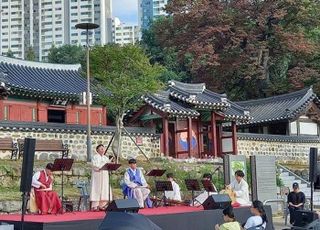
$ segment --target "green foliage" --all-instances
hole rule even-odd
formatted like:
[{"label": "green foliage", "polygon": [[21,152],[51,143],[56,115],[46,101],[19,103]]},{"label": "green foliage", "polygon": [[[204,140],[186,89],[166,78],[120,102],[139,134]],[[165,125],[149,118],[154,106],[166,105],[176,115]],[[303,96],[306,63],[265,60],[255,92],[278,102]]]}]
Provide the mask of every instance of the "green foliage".
[{"label": "green foliage", "polygon": [[107,89],[110,93],[108,96],[102,93],[99,95],[101,104],[105,105],[117,115],[121,117],[126,111],[136,108],[141,105],[141,101],[139,99],[144,95],[148,93],[157,91],[161,86],[158,79],[164,73],[164,68],[156,64],[151,65],[148,58],[140,47],[133,45],[129,45],[121,46],[113,44],[114,45],[98,46],[94,47],[90,53],[91,67],[92,74],[103,89]]},{"label": "green foliage", "polygon": [[86,59],[85,49],[81,46],[71,45],[67,44],[60,47],[58,47],[52,46],[50,50],[49,49],[48,60],[49,63],[70,64],[79,64],[79,62],[82,66],[84,70],[85,69]]},{"label": "green foliage", "polygon": [[6,55],[6,56],[11,58],[15,58],[15,57],[11,49],[9,49]]},{"label": "green foliage", "polygon": [[25,55],[25,60],[31,61],[35,61],[36,57],[36,55],[32,46],[30,46],[27,51]]}]

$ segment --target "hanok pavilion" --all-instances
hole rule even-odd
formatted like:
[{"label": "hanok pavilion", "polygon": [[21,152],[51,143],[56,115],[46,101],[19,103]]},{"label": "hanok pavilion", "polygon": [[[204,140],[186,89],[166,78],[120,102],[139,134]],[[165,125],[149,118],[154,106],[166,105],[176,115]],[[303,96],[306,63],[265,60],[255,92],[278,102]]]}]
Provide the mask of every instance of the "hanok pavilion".
[{"label": "hanok pavilion", "polygon": [[[86,106],[80,104],[81,93],[86,91],[87,84],[85,78],[80,75],[80,65],[70,65],[52,64],[26,61],[0,56],[0,81],[10,88],[10,95],[6,99],[0,100],[0,120],[34,122],[50,122],[70,124],[87,124],[87,115]],[[95,103],[97,94],[93,93],[93,104],[91,108],[91,124],[98,126],[107,124],[107,112],[106,108]],[[93,88],[93,92],[98,91]]]},{"label": "hanok pavilion", "polygon": [[319,131],[320,115],[320,100],[314,92],[312,86],[295,92],[267,98],[261,99],[238,102],[239,105],[250,111],[250,115],[254,118],[247,123],[240,125],[239,131],[247,133],[257,133],[271,135],[277,135],[298,136],[301,138],[316,136],[320,135]]},{"label": "hanok pavilion", "polygon": [[[205,84],[189,84],[176,81],[170,81],[166,90],[153,94],[145,95],[144,100],[145,104],[128,119],[128,123],[141,126],[154,127],[157,132],[161,134],[161,151],[166,156],[171,156],[177,158],[184,158],[193,157],[197,158],[210,157],[218,157],[227,153],[237,154],[237,145],[236,122],[245,123],[251,118],[248,111],[239,105],[227,99],[226,95],[216,93],[206,89]],[[231,128],[231,132],[224,132],[223,124],[230,124]]]}]

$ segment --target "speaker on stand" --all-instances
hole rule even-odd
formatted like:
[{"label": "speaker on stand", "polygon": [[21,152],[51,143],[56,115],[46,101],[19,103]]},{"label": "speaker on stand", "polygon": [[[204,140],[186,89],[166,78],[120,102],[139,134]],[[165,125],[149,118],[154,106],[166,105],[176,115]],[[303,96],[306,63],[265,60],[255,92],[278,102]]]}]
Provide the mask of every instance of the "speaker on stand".
[{"label": "speaker on stand", "polygon": [[309,156],[309,180],[311,184],[311,211],[313,211],[313,199],[314,185],[317,180],[318,176],[318,169],[317,165],[318,155],[318,149],[316,148],[311,147],[310,149]]},{"label": "speaker on stand", "polygon": [[21,229],[23,230],[24,224],[24,214],[25,216],[27,202],[31,188],[33,172],[34,160],[35,148],[35,144],[36,140],[31,138],[25,138],[24,145],[24,151],[23,158],[21,175],[20,190],[22,193],[22,205],[21,226],[20,230]]}]

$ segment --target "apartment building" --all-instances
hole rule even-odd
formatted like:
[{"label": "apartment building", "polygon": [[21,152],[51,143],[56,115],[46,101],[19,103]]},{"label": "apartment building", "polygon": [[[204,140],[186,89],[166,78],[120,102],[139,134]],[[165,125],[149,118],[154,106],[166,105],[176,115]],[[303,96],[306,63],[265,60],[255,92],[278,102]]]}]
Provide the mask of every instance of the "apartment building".
[{"label": "apartment building", "polygon": [[166,11],[165,13],[164,8],[165,7],[168,1],[169,0],[138,0],[138,9],[139,25],[143,31],[143,29],[148,29],[148,26],[149,28],[151,22],[156,18],[160,16],[166,15]]},{"label": "apartment building", "polygon": [[122,24],[118,17],[117,19],[115,16],[112,21],[113,26],[112,29],[112,42],[118,44],[122,45],[129,44],[134,44],[138,42],[139,41],[139,37],[140,27],[136,25],[127,25],[123,23]]},{"label": "apartment building", "polygon": [[49,51],[52,46],[60,46],[64,44],[73,44],[86,45],[86,31],[76,30],[75,25],[79,23],[89,22],[99,24],[100,28],[94,31],[90,31],[89,44],[105,44],[111,41],[107,41],[107,19],[112,17],[112,0],[0,0],[0,20],[1,24],[0,51],[0,55],[6,55],[9,50],[13,52],[14,57],[24,59],[28,49],[32,47],[35,52],[37,60],[42,61],[47,61]]}]

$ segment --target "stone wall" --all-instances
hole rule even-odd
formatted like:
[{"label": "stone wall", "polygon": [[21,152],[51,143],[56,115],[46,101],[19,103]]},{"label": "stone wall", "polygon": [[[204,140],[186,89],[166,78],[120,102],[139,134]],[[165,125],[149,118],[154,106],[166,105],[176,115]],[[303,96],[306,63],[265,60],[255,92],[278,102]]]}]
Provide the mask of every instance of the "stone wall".
[{"label": "stone wall", "polygon": [[300,143],[277,141],[256,140],[240,139],[238,142],[238,152],[239,154],[248,156],[253,155],[257,155],[276,156],[276,159],[285,162],[293,161],[297,162],[301,162],[302,165],[308,162],[309,153],[310,147],[315,147],[320,148],[320,143],[316,142],[304,143]]},{"label": "stone wall", "polygon": [[[68,144],[69,150],[69,156],[77,160],[86,160],[86,134],[84,133],[56,131],[38,131],[34,130],[28,131],[22,130],[10,130],[6,131],[2,130],[0,132],[0,138],[7,137],[12,137],[14,142],[16,143],[18,139],[22,139],[26,137],[30,137],[38,139],[49,139],[62,140],[64,144]],[[152,135],[136,134],[132,134],[132,136],[135,141],[138,136],[142,141],[140,147],[145,154],[149,157],[160,156],[160,137]],[[130,136],[123,136],[122,149],[122,158],[136,157],[142,155],[140,151],[137,147],[129,137]],[[92,135],[92,151],[94,152],[95,147],[99,144],[103,144],[107,146],[112,136],[112,133],[96,133]],[[61,157],[61,153],[36,152],[36,159],[43,160],[54,159],[58,157]],[[0,158],[10,158],[12,152],[0,150]],[[108,153],[112,154],[110,147]]]}]

